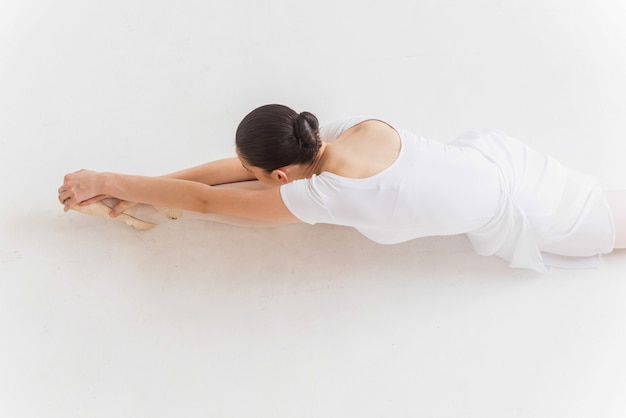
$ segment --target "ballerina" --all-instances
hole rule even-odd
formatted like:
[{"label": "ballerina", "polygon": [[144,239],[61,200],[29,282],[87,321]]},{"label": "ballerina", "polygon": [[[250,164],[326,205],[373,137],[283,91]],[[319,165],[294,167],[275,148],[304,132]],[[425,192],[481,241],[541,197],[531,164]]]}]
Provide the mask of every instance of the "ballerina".
[{"label": "ballerina", "polygon": [[626,248],[626,191],[604,192],[595,177],[566,168],[553,158],[532,149],[520,142],[499,132],[470,132],[448,144],[424,138],[376,118],[356,117],[320,128],[317,118],[309,112],[298,113],[283,105],[266,105],[253,110],[239,124],[236,134],[236,157],[216,161],[164,176],[150,177],[83,170],[66,175],[58,197],[65,209],[120,219],[139,229],[148,229],[168,219],[195,218],[254,226],[301,222],[310,224],[325,223],[354,227],[367,238],[382,244],[393,244],[427,236],[464,235],[478,254],[500,256],[512,266],[546,272],[551,266],[567,268],[599,266],[602,256],[617,248]]}]

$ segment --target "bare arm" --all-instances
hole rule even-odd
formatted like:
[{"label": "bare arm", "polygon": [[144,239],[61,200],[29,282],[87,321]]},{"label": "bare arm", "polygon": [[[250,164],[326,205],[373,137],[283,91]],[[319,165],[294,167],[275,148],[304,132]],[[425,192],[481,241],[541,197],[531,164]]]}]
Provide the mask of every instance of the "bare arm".
[{"label": "bare arm", "polygon": [[226,188],[217,188],[195,181],[163,177],[149,177],[109,173],[102,173],[83,170],[65,176],[64,183],[59,190],[59,200],[64,203],[66,211],[75,205],[98,196],[114,196],[119,199],[166,207],[183,209],[198,212],[224,214],[258,220],[287,223],[300,221],[284,206],[278,187],[261,190],[246,190]]},{"label": "bare arm", "polygon": [[[243,168],[239,159],[235,157],[213,161],[202,165],[186,169],[162,176],[160,177],[167,178],[185,180],[199,183],[207,185],[217,185],[250,181],[256,179],[252,173]],[[130,207],[136,205],[135,201],[122,200],[112,209],[111,216],[116,216]],[[99,198],[83,202],[82,205],[88,205],[106,196],[102,195]]]},{"label": "bare arm", "polygon": [[253,180],[257,180],[252,173],[243,168],[239,159],[235,157],[210,162],[199,166],[187,169],[166,175],[161,177],[176,179],[187,180],[202,183],[208,185],[215,185]]}]

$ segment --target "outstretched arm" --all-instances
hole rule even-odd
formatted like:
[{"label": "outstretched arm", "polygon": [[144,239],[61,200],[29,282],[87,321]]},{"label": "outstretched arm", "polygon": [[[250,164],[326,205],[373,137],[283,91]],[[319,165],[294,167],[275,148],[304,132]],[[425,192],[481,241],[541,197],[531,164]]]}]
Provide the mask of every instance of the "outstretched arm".
[{"label": "outstretched arm", "polygon": [[[241,162],[238,158],[234,157],[214,161],[190,168],[162,176],[160,177],[168,178],[192,181],[208,185],[215,185],[244,182],[256,179],[252,173],[243,168]],[[137,203],[133,201],[121,200],[115,208],[111,211],[112,216],[116,216]],[[86,205],[92,203],[97,199],[91,201],[83,202],[82,205]]]},{"label": "outstretched arm", "polygon": [[185,180],[202,183],[208,185],[215,185],[247,181],[256,179],[252,173],[243,168],[239,159],[235,157],[210,162],[199,166],[169,174],[161,177]]},{"label": "outstretched arm", "polygon": [[183,209],[198,212],[223,214],[264,221],[290,223],[299,221],[284,205],[278,187],[261,190],[246,190],[214,187],[195,181],[174,178],[137,176],[114,173],[100,173],[84,170],[65,175],[64,183],[59,189],[59,200],[64,204],[66,212],[77,204],[101,196],[113,196],[122,200],[145,203],[157,206]]}]

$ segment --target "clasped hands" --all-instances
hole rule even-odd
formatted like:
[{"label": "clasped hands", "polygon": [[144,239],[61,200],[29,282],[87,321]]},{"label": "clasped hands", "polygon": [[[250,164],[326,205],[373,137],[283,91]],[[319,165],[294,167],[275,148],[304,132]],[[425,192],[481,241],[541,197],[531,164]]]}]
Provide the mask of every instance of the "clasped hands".
[{"label": "clasped hands", "polygon": [[[58,190],[58,199],[60,203],[64,205],[64,211],[66,212],[77,205],[81,206],[85,206],[99,202],[104,199],[116,197],[100,193],[100,189],[103,181],[102,174],[94,171],[86,170],[80,170],[75,172],[65,175],[63,184]],[[120,200],[112,209],[110,213],[110,217],[116,217],[125,210],[135,205],[135,202]]]}]

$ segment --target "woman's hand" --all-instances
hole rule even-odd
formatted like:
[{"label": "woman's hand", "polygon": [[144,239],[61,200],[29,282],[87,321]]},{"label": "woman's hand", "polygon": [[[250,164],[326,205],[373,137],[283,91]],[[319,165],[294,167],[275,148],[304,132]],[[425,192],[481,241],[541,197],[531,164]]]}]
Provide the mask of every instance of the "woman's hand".
[{"label": "woman's hand", "polygon": [[64,178],[64,183],[58,190],[59,195],[58,199],[64,206],[64,210],[68,211],[74,206],[83,202],[88,202],[92,203],[103,198],[101,191],[102,184],[101,173],[87,170],[81,170],[76,172],[68,174]]}]

